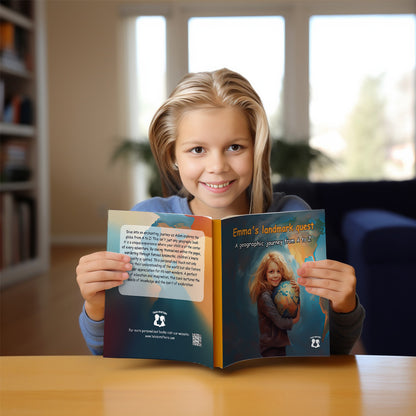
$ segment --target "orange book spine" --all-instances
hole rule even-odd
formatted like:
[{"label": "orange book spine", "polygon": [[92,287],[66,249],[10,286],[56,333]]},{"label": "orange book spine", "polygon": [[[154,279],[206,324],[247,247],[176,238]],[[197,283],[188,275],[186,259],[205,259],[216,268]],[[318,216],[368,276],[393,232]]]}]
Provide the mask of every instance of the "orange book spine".
[{"label": "orange book spine", "polygon": [[213,219],[213,224],[213,296],[214,318],[214,334],[213,338],[214,346],[214,367],[223,367],[223,336],[222,313],[222,258],[221,235],[221,221]]}]

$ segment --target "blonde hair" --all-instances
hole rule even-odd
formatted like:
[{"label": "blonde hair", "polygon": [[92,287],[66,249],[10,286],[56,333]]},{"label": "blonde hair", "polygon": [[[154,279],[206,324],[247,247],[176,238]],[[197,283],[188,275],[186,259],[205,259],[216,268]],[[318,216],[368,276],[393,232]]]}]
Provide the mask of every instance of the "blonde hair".
[{"label": "blonde hair", "polygon": [[276,263],[282,276],[282,281],[287,280],[294,280],[293,273],[292,269],[288,266],[284,257],[282,254],[276,251],[272,251],[267,253],[263,258],[260,263],[256,271],[250,284],[250,296],[253,302],[256,302],[260,294],[266,291],[272,291],[272,286],[267,280],[267,270],[271,262]]},{"label": "blonde hair", "polygon": [[185,76],[177,86],[163,105],[159,108],[154,116],[149,128],[149,137],[151,148],[160,172],[164,196],[179,194],[191,199],[192,197],[183,186],[178,170],[175,166],[175,143],[177,135],[177,127],[184,112],[205,107],[231,107],[240,109],[247,119],[254,146],[253,169],[253,177],[249,192],[251,212],[256,213],[265,212],[272,202],[272,191],[270,167],[270,137],[267,117],[260,99],[258,95],[247,80],[239,74],[227,69],[221,69],[211,72],[191,73]]}]

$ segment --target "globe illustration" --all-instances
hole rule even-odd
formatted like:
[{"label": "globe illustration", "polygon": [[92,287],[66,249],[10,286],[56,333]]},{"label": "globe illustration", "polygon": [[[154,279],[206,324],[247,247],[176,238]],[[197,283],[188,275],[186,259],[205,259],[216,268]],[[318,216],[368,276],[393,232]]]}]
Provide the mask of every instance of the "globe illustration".
[{"label": "globe illustration", "polygon": [[285,318],[294,318],[296,317],[299,305],[299,295],[297,295],[295,290],[289,281],[283,281],[272,291],[272,297],[280,315]]}]

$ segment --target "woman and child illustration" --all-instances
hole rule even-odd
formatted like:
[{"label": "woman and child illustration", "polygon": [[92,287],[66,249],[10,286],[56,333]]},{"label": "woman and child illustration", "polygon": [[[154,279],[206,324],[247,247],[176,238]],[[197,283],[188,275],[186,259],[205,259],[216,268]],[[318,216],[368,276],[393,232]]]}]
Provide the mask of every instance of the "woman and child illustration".
[{"label": "woman and child illustration", "polygon": [[[132,210],[200,215],[221,218],[231,215],[267,212],[303,210],[309,209],[309,205],[297,196],[278,193],[273,194],[270,167],[270,138],[268,122],[261,100],[249,82],[242,75],[227,69],[222,69],[210,72],[192,73],[185,76],[155,114],[149,129],[149,141],[159,169],[164,191],[164,197],[154,197],[136,204]],[[356,294],[356,278],[354,269],[346,264],[329,260],[304,263],[297,271],[298,277],[297,283],[305,287],[306,292],[329,299],[331,304],[330,315],[331,353],[348,354],[360,335],[365,312]],[[101,251],[82,256],[76,269],[77,281],[85,304],[79,318],[81,330],[88,346],[94,355],[103,353],[105,290],[122,285],[132,267],[129,256],[117,253]]]},{"label": "woman and child illustration", "polygon": [[281,282],[287,281],[291,284],[295,296],[299,298],[300,289],[294,278],[292,269],[290,268],[282,254],[276,251],[272,251],[265,254],[260,263],[250,284],[250,296],[253,303],[257,303],[257,307],[260,336],[259,343],[260,349],[260,353],[263,357],[278,356],[286,355],[286,347],[290,342],[287,331],[292,329],[293,325],[299,321],[300,315],[300,301],[297,305],[295,317],[284,317],[278,310],[273,294],[279,286]]}]

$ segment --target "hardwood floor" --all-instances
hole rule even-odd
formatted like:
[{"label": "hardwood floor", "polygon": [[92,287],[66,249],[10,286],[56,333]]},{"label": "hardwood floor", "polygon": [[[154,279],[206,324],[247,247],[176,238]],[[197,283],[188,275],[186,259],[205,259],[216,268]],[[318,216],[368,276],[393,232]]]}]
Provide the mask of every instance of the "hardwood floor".
[{"label": "hardwood floor", "polygon": [[33,278],[0,291],[0,355],[76,355],[89,354],[78,325],[78,318],[83,302],[75,278],[75,269],[80,257],[87,253],[103,249],[103,247],[66,247],[60,246],[51,248],[51,268],[46,274]]}]

